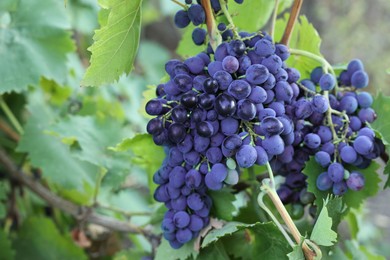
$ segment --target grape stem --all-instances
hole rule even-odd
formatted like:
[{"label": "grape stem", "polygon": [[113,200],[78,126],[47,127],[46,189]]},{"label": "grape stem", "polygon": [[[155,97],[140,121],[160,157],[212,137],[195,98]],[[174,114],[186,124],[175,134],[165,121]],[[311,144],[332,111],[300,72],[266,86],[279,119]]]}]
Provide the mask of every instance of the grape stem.
[{"label": "grape stem", "polygon": [[226,5],[226,1],[224,0],[219,0],[219,1],[221,8],[221,9],[225,16],[232,29],[233,33],[235,37],[235,38],[239,38],[239,35],[237,31],[231,16],[227,9]]},{"label": "grape stem", "polygon": [[274,35],[276,20],[278,11],[279,1],[280,0],[275,0],[275,3],[274,10],[271,22],[270,29],[270,35],[274,42]]},{"label": "grape stem", "polygon": [[274,215],[270,209],[266,206],[263,200],[263,197],[267,194],[263,191],[258,195],[257,200],[257,201],[260,207],[270,216],[272,220],[276,225],[283,235],[289,244],[292,248],[296,245],[295,244],[290,237],[285,229],[282,225]]},{"label": "grape stem", "polygon": [[287,46],[289,45],[289,43],[293,29],[301,8],[303,1],[304,0],[295,0],[294,2],[291,10],[289,19],[281,41],[281,43]]},{"label": "grape stem", "polygon": [[207,29],[209,37],[210,44],[214,51],[215,51],[217,47],[221,42],[222,39],[220,34],[218,31],[214,17],[213,11],[209,0],[201,0],[201,4],[203,7],[205,11],[206,17],[206,21]]},{"label": "grape stem", "polygon": [[171,0],[171,1],[180,6],[186,10],[188,9],[187,5],[184,4],[176,0]]},{"label": "grape stem", "polygon": [[2,96],[0,96],[0,106],[4,113],[11,123],[16,130],[19,134],[19,135],[23,135],[24,133],[23,129],[21,125],[9,107],[4,100]]},{"label": "grape stem", "polygon": [[[276,208],[282,218],[297,244],[301,244],[301,238],[302,236],[299,231],[292,219],[276,192],[273,171],[268,161],[267,165],[267,169],[269,174],[270,179],[264,179],[262,182],[261,190],[267,194]],[[318,248],[314,250],[310,249],[304,240],[302,244],[302,249],[307,259],[313,259],[317,255],[316,251],[321,249]],[[258,201],[259,204],[259,198]]]}]

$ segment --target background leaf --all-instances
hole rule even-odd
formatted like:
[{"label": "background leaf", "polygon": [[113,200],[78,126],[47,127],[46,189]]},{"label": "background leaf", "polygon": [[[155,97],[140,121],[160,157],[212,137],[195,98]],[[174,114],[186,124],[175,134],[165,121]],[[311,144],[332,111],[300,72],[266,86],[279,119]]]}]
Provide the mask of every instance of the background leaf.
[{"label": "background leaf", "polygon": [[[386,150],[387,154],[390,154],[390,120],[384,115],[388,115],[390,112],[390,97],[386,96],[379,90],[378,93],[374,100],[372,107],[376,112],[378,116],[376,120],[370,126],[381,135],[382,140],[386,146]],[[387,180],[384,187],[390,187],[390,160],[386,165],[384,169],[384,174],[388,174]]]},{"label": "background leaf", "polygon": [[192,33],[195,27],[191,23],[190,25],[186,27],[183,31],[184,32],[176,50],[176,53],[180,55],[183,58],[187,58],[195,55],[205,50],[205,46],[203,45],[199,46],[194,44],[193,40],[192,39]]},{"label": "background leaf", "polygon": [[101,29],[97,30],[94,36],[94,43],[89,49],[92,54],[90,62],[90,66],[87,70],[82,81],[82,85],[87,86],[98,86],[106,83],[110,83],[118,80],[120,75],[124,72],[129,74],[132,69],[138,48],[140,35],[141,23],[141,6],[142,0],[109,0],[102,4],[102,0],[100,3],[104,9],[110,9],[107,22]]},{"label": "background leaf", "polygon": [[6,92],[14,91],[19,92],[27,89],[28,85],[38,84],[41,74],[49,79],[54,79],[60,82],[64,81],[67,74],[66,59],[66,54],[74,49],[73,43],[69,34],[70,25],[62,2],[54,0],[40,1],[21,0],[15,1],[9,5],[0,5],[0,13],[8,13],[9,23],[4,25],[0,26],[0,73],[1,77],[0,82],[0,94]]},{"label": "background leaf", "polygon": [[228,220],[232,220],[233,218],[233,214],[235,213],[236,209],[233,203],[236,199],[229,189],[221,189],[223,190],[215,191],[208,191],[208,193],[212,199],[213,202],[211,212],[212,215],[220,219]]},{"label": "background leaf", "polygon": [[329,216],[327,208],[327,204],[326,201],[318,217],[314,226],[311,234],[310,239],[314,241],[316,244],[324,246],[332,246],[337,240],[337,233],[332,230],[332,220]]},{"label": "background leaf", "polygon": [[21,260],[28,259],[53,260],[54,259],[62,260],[73,259],[81,260],[87,258],[82,249],[76,246],[74,242],[71,240],[69,235],[60,234],[60,233],[55,226],[52,221],[47,218],[39,217],[31,217],[24,222],[19,232],[17,237],[14,241],[13,246],[16,252],[16,258]]},{"label": "background leaf", "polygon": [[12,248],[11,242],[7,236],[7,235],[1,228],[0,231],[0,258],[4,260],[11,260],[15,259],[15,252]]}]

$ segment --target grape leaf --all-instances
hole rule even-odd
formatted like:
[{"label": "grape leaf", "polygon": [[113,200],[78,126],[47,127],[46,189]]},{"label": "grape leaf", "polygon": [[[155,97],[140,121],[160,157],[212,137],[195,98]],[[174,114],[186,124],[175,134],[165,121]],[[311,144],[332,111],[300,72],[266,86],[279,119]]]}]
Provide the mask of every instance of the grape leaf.
[{"label": "grape leaf", "polygon": [[156,187],[152,180],[152,176],[158,169],[161,165],[163,160],[165,157],[165,153],[162,147],[155,145],[153,141],[152,136],[148,134],[138,134],[132,138],[125,139],[121,142],[115,147],[111,147],[110,149],[117,152],[131,151],[134,155],[132,162],[137,165],[144,168],[147,171],[149,179],[149,186],[152,191]]},{"label": "grape leaf", "polygon": [[[379,133],[381,138],[383,142],[386,146],[386,150],[387,154],[390,154],[390,120],[384,115],[388,115],[390,112],[390,97],[383,95],[383,93],[379,91],[377,95],[374,100],[372,107],[375,110],[377,115],[379,115],[375,121],[371,123],[371,127],[378,133]],[[387,180],[383,188],[390,187],[390,160],[386,165],[383,173],[388,175]]]},{"label": "grape leaf", "polygon": [[199,255],[197,259],[202,260],[223,260],[230,259],[223,244],[219,241],[215,242],[212,247],[208,247],[204,249],[201,250]]},{"label": "grape leaf", "polygon": [[4,260],[11,260],[15,259],[15,252],[12,248],[11,242],[8,238],[6,233],[2,230],[4,229],[0,229],[0,258]]},{"label": "grape leaf", "polygon": [[211,212],[212,215],[220,219],[227,220],[229,221],[233,219],[233,214],[235,213],[236,209],[236,208],[233,203],[236,199],[229,189],[221,189],[223,190],[215,191],[208,191],[208,193],[212,199],[213,202]]},{"label": "grape leaf", "polygon": [[350,259],[361,259],[380,260],[385,260],[385,257],[377,255],[371,252],[365,247],[363,245],[359,245],[359,243],[355,240],[346,240],[344,243],[347,250],[348,250],[347,255],[348,255]]},{"label": "grape leaf", "polygon": [[302,172],[308,177],[306,181],[308,185],[307,190],[315,195],[316,199],[314,203],[318,208],[322,208],[322,204],[323,202],[327,197],[329,193],[328,191],[321,191],[317,188],[316,183],[317,178],[321,173],[327,171],[319,165],[315,160],[314,157],[310,157],[309,161],[307,161],[304,168]]},{"label": "grape leaf", "polygon": [[296,245],[293,247],[293,251],[292,251],[288,254],[287,255],[289,260],[305,260],[305,258],[301,245]]},{"label": "grape leaf", "polygon": [[273,222],[269,222],[267,223],[259,223],[248,225],[246,229],[238,231],[230,235],[226,235],[220,239],[223,243],[227,252],[239,259],[287,259],[287,254],[292,250],[283,236]]},{"label": "grape leaf", "polygon": [[12,91],[20,92],[27,89],[28,85],[34,84],[38,83],[41,75],[61,82],[65,81],[67,75],[66,60],[66,54],[75,48],[71,39],[71,35],[69,31],[70,25],[67,18],[66,12],[62,5],[61,1],[52,0],[44,1],[19,0],[9,4],[5,3],[0,5],[0,12],[9,19],[1,19],[5,23],[0,25],[0,54],[1,58],[0,69],[1,80],[0,89],[0,94]]},{"label": "grape leaf", "polygon": [[[318,33],[312,24],[308,20],[305,16],[300,16],[297,23],[296,23],[290,39],[289,47],[295,49],[304,50],[312,53],[322,57],[320,50],[321,39]],[[301,74],[301,79],[309,78],[311,71],[316,67],[322,65],[315,61],[307,57],[295,55],[291,55],[287,62],[289,66],[297,69]],[[278,19],[275,26],[275,41],[280,41],[287,23],[289,16],[287,13],[283,18]]]},{"label": "grape leaf", "polygon": [[53,136],[49,135],[47,131],[56,118],[56,114],[45,104],[41,92],[38,91],[29,95],[29,104],[27,108],[31,115],[25,127],[25,132],[22,136],[16,151],[28,153],[32,165],[41,169],[43,173],[43,177],[51,181],[64,196],[83,204],[87,203],[92,195],[92,189],[100,169],[87,162],[83,162],[74,156],[68,146]]},{"label": "grape leaf", "polygon": [[[380,167],[378,163],[374,161],[372,161],[369,167],[365,169],[360,169],[350,165],[345,168],[350,172],[355,171],[360,172],[365,178],[365,185],[363,189],[359,191],[355,191],[349,190],[342,196],[343,202],[349,207],[358,208],[363,201],[367,198],[374,195],[378,192],[379,188],[380,179],[377,173],[377,171]],[[316,197],[315,204],[320,208],[322,208],[322,200],[325,200],[331,191],[321,191],[317,189],[316,182],[317,177],[323,172],[327,171],[319,165],[312,156],[309,161],[305,165],[303,172],[308,177],[306,181],[308,184],[308,191],[312,192]]]},{"label": "grape leaf", "polygon": [[318,217],[314,226],[311,234],[310,239],[314,241],[316,244],[324,246],[332,246],[337,240],[337,233],[332,230],[332,220],[329,216],[327,208],[327,201],[325,201],[322,209]]},{"label": "grape leaf", "polygon": [[131,248],[133,249],[124,250],[120,251],[113,256],[113,260],[136,260],[143,259],[143,257],[148,255],[148,254],[142,251],[138,250]]},{"label": "grape leaf", "polygon": [[337,230],[337,228],[342,219],[342,217],[348,213],[348,209],[343,201],[342,197],[339,197],[329,196],[330,199],[328,201],[326,205],[329,217],[332,219],[332,228],[333,230]]},{"label": "grape leaf", "polygon": [[229,222],[221,228],[219,229],[214,229],[207,234],[202,243],[201,247],[205,247],[212,243],[216,242],[219,238],[229,235],[238,231],[242,229],[247,228],[254,226],[254,224],[246,224],[238,222]]},{"label": "grape leaf", "polygon": [[57,123],[48,129],[55,135],[65,141],[70,141],[72,145],[76,142],[80,146],[80,150],[72,152],[81,160],[85,161],[100,167],[104,167],[107,171],[107,175],[113,175],[122,176],[119,178],[115,178],[118,183],[110,183],[111,185],[118,186],[128,174],[131,167],[131,153],[116,153],[107,148],[110,147],[118,143],[126,134],[121,130],[122,126],[119,122],[108,118],[102,121],[98,121],[95,117],[87,116],[69,116],[69,117]]},{"label": "grape leaf", "polygon": [[192,241],[189,242],[185,244],[180,248],[175,250],[170,246],[167,240],[163,239],[162,238],[161,244],[158,246],[156,254],[154,259],[157,260],[164,260],[168,259],[175,260],[179,259],[181,260],[185,260],[192,257],[195,258],[197,257],[198,253],[194,250],[194,246]]},{"label": "grape leaf", "polygon": [[16,259],[35,259],[45,260],[62,259],[88,259],[81,248],[77,247],[71,239],[69,235],[60,234],[53,222],[50,219],[41,217],[31,217],[24,222],[18,233],[17,237],[14,241],[13,246],[16,252]]},{"label": "grape leaf", "polygon": [[118,80],[120,75],[124,72],[128,74],[132,69],[135,58],[137,53],[139,42],[141,26],[141,8],[142,0],[111,0],[107,1],[99,1],[100,5],[105,9],[110,9],[110,13],[106,24],[95,32],[93,45],[88,49],[92,54],[90,62],[91,63],[87,70],[81,83],[84,86],[98,86],[106,83],[110,83]]},{"label": "grape leaf", "polygon": [[257,31],[263,27],[267,22],[271,16],[274,8],[275,2],[268,0],[258,0],[254,1],[248,1],[243,4],[238,4],[234,1],[229,1],[229,13],[238,15],[233,16],[233,21],[235,25],[243,31],[253,32]]}]

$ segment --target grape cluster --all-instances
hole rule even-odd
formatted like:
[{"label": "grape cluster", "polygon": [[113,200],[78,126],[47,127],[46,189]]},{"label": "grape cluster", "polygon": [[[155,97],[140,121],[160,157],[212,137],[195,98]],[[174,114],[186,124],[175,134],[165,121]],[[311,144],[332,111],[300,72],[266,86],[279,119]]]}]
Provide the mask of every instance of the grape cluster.
[{"label": "grape cluster", "polygon": [[295,121],[299,122],[309,117],[306,107],[323,117],[323,113],[328,109],[325,102],[321,107],[322,96],[306,97],[300,89],[297,82],[301,74],[295,69],[287,67],[284,62],[289,56],[288,48],[281,44],[274,44],[270,36],[265,34],[253,34],[241,33],[245,40],[236,39],[221,43],[212,54],[201,53],[182,62],[178,60],[167,61],[165,68],[170,78],[168,82],[158,85],[156,90],[157,98],[150,100],[146,105],[147,113],[156,117],[147,124],[147,131],[152,135],[155,143],[167,147],[167,157],[163,165],[154,176],[154,180],[159,186],[154,195],[156,200],[164,203],[168,209],[162,225],[164,237],[176,248],[196,237],[198,233],[209,221],[209,214],[212,201],[207,194],[207,190],[220,190],[225,185],[235,185],[239,180],[240,169],[275,161],[289,164],[293,159],[295,139]]},{"label": "grape cluster", "polygon": [[[206,42],[206,38],[207,32],[202,26],[206,21],[206,14],[200,0],[199,0],[194,4],[192,0],[185,0],[186,7],[180,10],[175,14],[174,21],[175,25],[179,28],[186,28],[191,22],[194,26],[198,26],[192,31],[192,38],[193,42],[197,45],[202,45]],[[218,24],[218,28],[221,32],[223,40],[228,40],[229,38],[233,38],[233,33],[224,23]],[[219,15],[221,11],[221,6],[219,0],[211,0],[211,6],[215,16]],[[243,3],[243,0],[235,0],[236,3],[241,4]]]},{"label": "grape cluster", "polygon": [[[301,105],[299,111],[304,111],[307,121],[298,120],[296,123],[293,160],[288,165],[278,162],[273,164],[280,174],[286,176],[286,181],[277,192],[285,203],[295,203],[310,204],[315,198],[306,191],[305,177],[301,172],[310,156],[314,156],[315,161],[326,170],[318,176],[316,184],[318,189],[322,191],[331,190],[334,195],[342,195],[348,190],[359,191],[364,187],[365,178],[358,170],[348,171],[353,167],[363,169],[368,167],[372,160],[380,156],[384,151],[384,146],[381,140],[375,137],[374,131],[368,127],[367,123],[372,123],[376,117],[375,111],[371,107],[373,99],[370,93],[357,90],[368,86],[368,77],[360,60],[352,60],[348,65],[347,69],[342,72],[337,80],[332,74],[325,73],[320,66],[312,71],[310,79],[304,79],[299,83],[306,91],[305,95],[312,98],[312,106]],[[329,103],[325,96],[315,94],[316,90],[329,91],[334,89],[337,81],[340,87],[336,95],[329,94]],[[330,106],[331,120],[319,112]]]}]

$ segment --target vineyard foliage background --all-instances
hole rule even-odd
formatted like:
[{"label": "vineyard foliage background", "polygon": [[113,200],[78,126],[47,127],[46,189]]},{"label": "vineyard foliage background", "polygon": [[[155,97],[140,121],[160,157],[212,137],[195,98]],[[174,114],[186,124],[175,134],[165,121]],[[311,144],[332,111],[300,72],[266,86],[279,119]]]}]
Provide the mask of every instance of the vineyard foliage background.
[{"label": "vineyard foliage background", "polygon": [[[153,237],[137,234],[117,232],[89,223],[91,212],[147,228],[148,232],[158,232],[164,208],[151,197],[156,186],[152,181],[152,176],[165,157],[163,149],[154,145],[150,137],[144,133],[148,117],[144,111],[145,100],[154,96],[154,85],[165,79],[164,64],[171,57],[187,57],[202,50],[191,43],[191,26],[181,32],[174,28],[171,17],[179,7],[167,0],[154,1],[148,0],[78,0],[2,0],[0,4],[0,88],[1,100],[0,137],[1,157],[11,158],[17,169],[32,177],[46,189],[79,207],[80,211],[75,218],[55,207],[50,206],[16,178],[10,178],[4,168],[0,168],[0,259],[137,259],[149,255],[156,245]],[[369,91],[389,94],[390,72],[389,38],[385,36],[389,21],[390,4],[385,0],[376,0],[371,4],[363,0],[332,3],[321,1],[306,1],[302,13],[308,17],[302,17],[290,45],[329,57],[331,64],[337,64],[355,57],[364,60],[372,83]],[[369,213],[363,205],[350,212],[339,232],[344,241],[343,250],[336,248],[336,257],[342,256],[363,259],[382,259],[379,255],[389,256],[389,211],[385,209],[390,193],[382,190],[374,202],[368,202]],[[240,252],[275,259],[290,251],[275,225],[239,225],[232,222],[231,226],[209,237],[202,245],[206,248],[203,257],[223,257],[206,246],[213,243],[213,248],[224,250],[222,242],[231,246],[229,254]],[[266,25],[273,9],[273,1],[249,1],[243,6],[231,5],[231,11],[242,15],[234,16],[236,25],[251,32]],[[253,224],[250,209],[229,193],[218,198],[223,207],[216,211],[226,219]],[[174,256],[184,259],[195,252],[190,246],[175,252],[163,243],[157,250],[157,259],[167,259]],[[248,229],[257,234],[256,252],[236,247],[244,229]],[[386,129],[381,123],[388,121],[388,99],[382,97],[375,103],[380,119],[376,127]],[[286,22],[285,11],[293,1],[280,1],[280,18],[276,25],[276,39],[280,38]],[[306,59],[289,61],[307,74],[314,65]],[[133,43],[141,38],[139,46]],[[307,223],[298,223],[304,229]],[[322,41],[314,28],[319,30]]]}]

